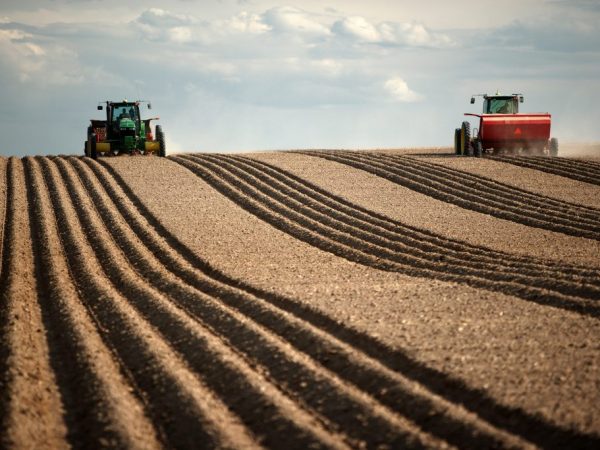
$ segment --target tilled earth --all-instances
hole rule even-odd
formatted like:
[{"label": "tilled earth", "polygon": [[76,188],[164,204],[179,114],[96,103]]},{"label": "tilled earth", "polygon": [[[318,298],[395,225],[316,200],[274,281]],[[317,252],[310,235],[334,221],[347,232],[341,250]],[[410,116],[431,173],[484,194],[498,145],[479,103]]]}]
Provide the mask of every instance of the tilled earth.
[{"label": "tilled earth", "polygon": [[0,158],[0,447],[29,448],[551,448],[600,448],[600,160],[593,158],[494,157],[481,159],[454,157],[446,149],[384,151],[307,151],[231,154],[181,154],[164,159],[137,157],[100,159],[70,157]]}]

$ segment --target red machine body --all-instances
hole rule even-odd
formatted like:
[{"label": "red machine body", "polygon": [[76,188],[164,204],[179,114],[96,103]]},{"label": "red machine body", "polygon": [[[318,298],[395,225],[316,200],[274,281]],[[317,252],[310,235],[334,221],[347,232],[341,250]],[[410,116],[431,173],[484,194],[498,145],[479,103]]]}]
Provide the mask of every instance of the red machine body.
[{"label": "red machine body", "polygon": [[480,117],[478,138],[481,142],[483,149],[517,148],[530,149],[542,149],[546,147],[550,137],[551,123],[551,115],[547,113],[521,114],[479,114],[465,113],[466,116]]}]

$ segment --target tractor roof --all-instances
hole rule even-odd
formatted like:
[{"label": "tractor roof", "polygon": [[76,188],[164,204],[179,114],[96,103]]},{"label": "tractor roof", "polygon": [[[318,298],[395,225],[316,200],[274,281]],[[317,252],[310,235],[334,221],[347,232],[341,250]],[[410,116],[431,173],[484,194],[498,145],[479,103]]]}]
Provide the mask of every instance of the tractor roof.
[{"label": "tractor roof", "polygon": [[492,95],[484,94],[483,97],[486,98],[501,98],[508,99],[515,98],[523,94],[510,94],[510,95],[495,93],[497,94],[490,94]]},{"label": "tractor roof", "polygon": [[139,101],[130,101],[124,100],[122,101],[108,101],[107,103],[110,105],[139,105]]}]

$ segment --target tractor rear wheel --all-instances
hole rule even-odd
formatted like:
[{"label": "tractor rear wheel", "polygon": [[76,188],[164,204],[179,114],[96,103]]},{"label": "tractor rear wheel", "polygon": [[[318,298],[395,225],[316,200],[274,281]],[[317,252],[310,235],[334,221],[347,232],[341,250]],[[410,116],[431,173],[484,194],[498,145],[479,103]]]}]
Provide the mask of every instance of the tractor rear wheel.
[{"label": "tractor rear wheel", "polygon": [[558,154],[558,142],[557,138],[552,138],[550,139],[549,148],[549,153],[551,157],[556,157]]},{"label": "tractor rear wheel", "polygon": [[96,145],[97,141],[95,132],[90,135],[90,155],[89,155],[93,160],[97,160],[97,152]]},{"label": "tractor rear wheel", "polygon": [[158,155],[161,157],[165,157],[166,155],[165,136],[161,126],[157,124],[156,129],[156,140],[157,140],[159,144],[159,148]]},{"label": "tractor rear wheel", "polygon": [[469,122],[462,122],[461,131],[461,151],[462,155],[467,156],[473,156],[473,149],[471,141],[470,130],[470,126]]},{"label": "tractor rear wheel", "polygon": [[455,154],[460,155],[461,153],[461,130],[462,129],[459,128],[455,129],[454,138],[454,144]]}]

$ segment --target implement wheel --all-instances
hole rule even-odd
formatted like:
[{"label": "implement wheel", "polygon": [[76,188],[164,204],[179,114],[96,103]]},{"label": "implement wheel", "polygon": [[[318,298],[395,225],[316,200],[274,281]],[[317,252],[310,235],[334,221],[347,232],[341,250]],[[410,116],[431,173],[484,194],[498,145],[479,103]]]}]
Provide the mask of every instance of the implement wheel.
[{"label": "implement wheel", "polygon": [[473,149],[471,141],[470,124],[466,121],[462,123],[461,130],[461,138],[460,140],[461,154],[465,156],[473,156]]},{"label": "implement wheel", "polygon": [[163,157],[167,156],[166,155],[166,149],[164,131],[163,133],[162,128],[159,124],[156,127],[156,139],[159,143],[159,147],[158,156]]},{"label": "implement wheel", "polygon": [[461,155],[461,130],[462,129],[459,128],[455,129],[454,138],[454,144],[455,154],[457,155]]},{"label": "implement wheel", "polygon": [[478,157],[482,157],[483,151],[482,145],[480,141],[478,140],[476,140],[473,145],[473,156]]},{"label": "implement wheel", "polygon": [[549,144],[549,153],[551,157],[556,157],[558,154],[558,142],[557,138],[551,138]]}]

